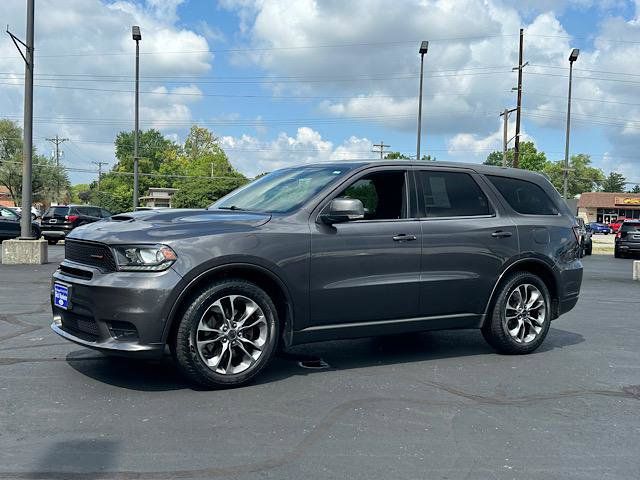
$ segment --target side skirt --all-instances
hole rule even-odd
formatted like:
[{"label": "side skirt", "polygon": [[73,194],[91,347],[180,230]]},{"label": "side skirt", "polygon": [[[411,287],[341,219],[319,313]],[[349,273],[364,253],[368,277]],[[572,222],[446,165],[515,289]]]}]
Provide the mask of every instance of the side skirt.
[{"label": "side skirt", "polygon": [[472,314],[455,314],[435,317],[422,317],[365,322],[321,325],[309,327],[302,330],[292,332],[292,345],[340,339],[348,339],[433,330],[460,329],[480,329],[484,321],[484,315]]}]

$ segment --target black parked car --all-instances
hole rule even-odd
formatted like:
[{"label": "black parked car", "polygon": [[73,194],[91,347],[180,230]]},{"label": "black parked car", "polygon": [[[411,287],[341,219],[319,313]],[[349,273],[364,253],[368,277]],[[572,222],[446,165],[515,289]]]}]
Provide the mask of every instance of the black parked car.
[{"label": "black parked car", "polygon": [[[5,207],[0,207],[0,241],[3,240],[19,237],[21,233],[20,216],[15,210]],[[31,233],[34,238],[40,238],[41,234],[40,227],[34,222],[32,222],[32,229]]]},{"label": "black parked car", "polygon": [[98,221],[113,215],[108,211],[99,207],[87,205],[64,205],[62,206],[51,206],[42,217],[41,224],[42,233],[44,237],[50,245],[54,245],[60,240],[65,238],[67,234],[77,227]]},{"label": "black parked car", "polygon": [[131,212],[73,230],[65,242],[65,257],[52,282],[53,331],[78,344],[113,354],[161,356],[168,345],[183,373],[194,381],[210,387],[238,385],[249,381],[267,365],[277,348],[315,341],[450,328],[478,328],[497,351],[509,354],[526,354],[538,348],[547,334],[551,320],[572,309],[578,300],[582,278],[578,224],[562,198],[544,176],[523,170],[453,163],[392,161],[320,164],[277,170],[224,197],[205,210],[172,210]]},{"label": "black parked car", "polygon": [[619,258],[628,254],[640,254],[640,220],[625,220],[617,232],[615,239],[615,247],[614,252],[615,258]]}]

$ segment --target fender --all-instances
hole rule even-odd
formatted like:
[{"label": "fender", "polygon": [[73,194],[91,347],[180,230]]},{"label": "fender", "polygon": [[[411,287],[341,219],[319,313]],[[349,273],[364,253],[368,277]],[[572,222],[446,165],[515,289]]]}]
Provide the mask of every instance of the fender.
[{"label": "fender", "polygon": [[162,343],[166,344],[170,332],[179,306],[184,299],[190,292],[192,287],[205,277],[220,271],[236,268],[242,268],[256,271],[267,276],[275,282],[284,294],[286,302],[287,316],[284,320],[284,327],[283,334],[286,346],[290,344],[293,330],[293,325],[294,306],[292,297],[288,288],[281,278],[273,270],[262,265],[245,261],[228,261],[224,263],[219,263],[219,259],[215,259],[207,262],[197,267],[183,277],[183,280],[174,288],[175,296],[171,302],[171,307],[168,314],[162,337]]},{"label": "fender", "polygon": [[494,300],[499,285],[505,276],[512,271],[514,271],[520,265],[526,262],[531,263],[531,262],[536,263],[545,268],[552,274],[556,282],[560,281],[557,270],[554,263],[549,258],[534,252],[524,252],[515,257],[509,262],[505,266],[496,281],[492,290],[483,315],[483,319],[481,327],[483,326],[490,313],[489,310]]}]

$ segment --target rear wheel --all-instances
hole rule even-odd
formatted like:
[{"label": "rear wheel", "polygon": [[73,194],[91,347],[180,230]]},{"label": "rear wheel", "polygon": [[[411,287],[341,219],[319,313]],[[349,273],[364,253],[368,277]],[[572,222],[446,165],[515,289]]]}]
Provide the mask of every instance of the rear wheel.
[{"label": "rear wheel", "polygon": [[502,283],[490,318],[486,320],[482,332],[484,337],[491,346],[499,352],[505,354],[525,354],[530,353],[537,349],[544,340],[547,334],[551,320],[550,297],[548,290],[544,282],[536,275],[526,272],[519,272],[513,274],[506,279]]},{"label": "rear wheel", "polygon": [[196,296],[182,318],[175,337],[173,349],[180,369],[190,380],[203,386],[213,388],[239,386],[247,383],[257,375],[269,362],[276,348],[278,327],[278,321],[276,309],[270,297],[255,284],[242,280],[224,280],[205,289]]},{"label": "rear wheel", "polygon": [[621,252],[616,248],[615,250],[614,248],[614,257],[617,258],[622,258],[622,256],[623,256]]},{"label": "rear wheel", "polygon": [[592,244],[591,244],[586,248],[585,253],[587,255],[592,255]]}]

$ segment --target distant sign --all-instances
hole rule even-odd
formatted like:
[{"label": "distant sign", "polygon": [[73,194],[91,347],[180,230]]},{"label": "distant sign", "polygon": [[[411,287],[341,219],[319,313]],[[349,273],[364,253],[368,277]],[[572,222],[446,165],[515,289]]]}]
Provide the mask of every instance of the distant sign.
[{"label": "distant sign", "polygon": [[615,205],[628,206],[640,206],[640,197],[615,197]]}]

